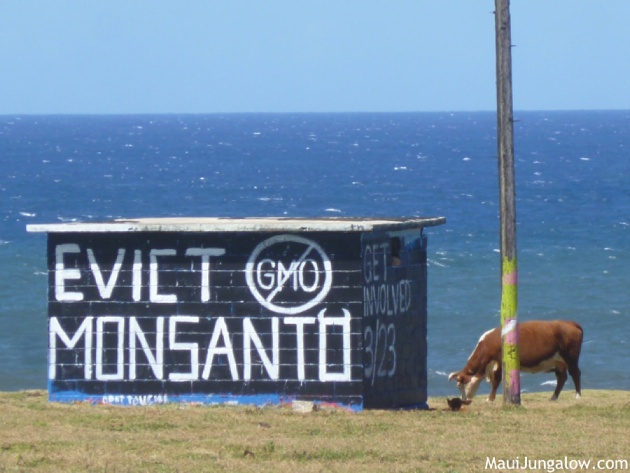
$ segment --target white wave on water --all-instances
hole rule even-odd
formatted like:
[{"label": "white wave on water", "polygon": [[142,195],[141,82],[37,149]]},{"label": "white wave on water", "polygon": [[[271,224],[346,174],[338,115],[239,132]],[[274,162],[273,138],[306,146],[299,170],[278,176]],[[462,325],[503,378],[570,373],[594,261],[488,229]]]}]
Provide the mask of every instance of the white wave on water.
[{"label": "white wave on water", "polygon": [[433,265],[441,267],[447,267],[447,265],[436,261],[437,260],[431,259],[427,259],[429,265]]},{"label": "white wave on water", "polygon": [[256,199],[263,202],[277,201],[281,201],[284,199],[281,197],[260,197]]}]

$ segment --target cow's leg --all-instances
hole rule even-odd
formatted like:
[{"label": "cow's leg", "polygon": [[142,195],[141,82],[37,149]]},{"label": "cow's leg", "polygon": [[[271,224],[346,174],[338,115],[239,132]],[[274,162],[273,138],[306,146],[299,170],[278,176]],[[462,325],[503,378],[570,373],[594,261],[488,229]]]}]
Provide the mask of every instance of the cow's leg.
[{"label": "cow's leg", "polygon": [[494,401],[496,396],[496,392],[500,384],[502,377],[502,371],[501,366],[491,373],[491,391],[487,399],[489,401]]},{"label": "cow's leg", "polygon": [[581,396],[581,372],[577,364],[570,364],[568,368],[569,373],[574,382],[576,393],[576,399],[579,399]]},{"label": "cow's leg", "polygon": [[568,377],[567,375],[567,371],[565,366],[557,366],[555,370],[557,381],[557,385],[553,395],[552,394],[551,400],[553,401],[557,400],[562,389]]}]

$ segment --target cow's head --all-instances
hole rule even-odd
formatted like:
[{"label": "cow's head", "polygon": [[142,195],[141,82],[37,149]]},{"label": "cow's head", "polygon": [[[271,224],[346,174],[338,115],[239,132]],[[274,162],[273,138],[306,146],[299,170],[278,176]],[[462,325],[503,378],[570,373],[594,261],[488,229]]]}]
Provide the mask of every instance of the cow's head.
[{"label": "cow's head", "polygon": [[482,376],[477,376],[469,372],[463,371],[458,372],[454,372],[450,374],[448,380],[455,379],[463,401],[472,400],[476,393],[483,378]]}]

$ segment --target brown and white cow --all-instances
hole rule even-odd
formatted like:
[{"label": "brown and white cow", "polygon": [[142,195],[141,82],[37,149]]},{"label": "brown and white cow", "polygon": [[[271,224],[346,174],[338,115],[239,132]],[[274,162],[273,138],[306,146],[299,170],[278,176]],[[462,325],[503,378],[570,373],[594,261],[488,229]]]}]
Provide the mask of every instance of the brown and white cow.
[{"label": "brown and white cow", "polygon": [[[551,400],[557,399],[567,379],[567,369],[574,382],[577,398],[581,397],[580,372],[578,364],[583,337],[582,327],[575,321],[529,321],[518,324],[521,371],[533,373],[546,372],[556,372],[557,384]],[[464,401],[472,400],[482,380],[486,378],[492,387],[488,400],[493,401],[502,378],[502,354],[501,327],[497,327],[483,334],[462,371],[450,373],[448,380],[455,379]]]}]

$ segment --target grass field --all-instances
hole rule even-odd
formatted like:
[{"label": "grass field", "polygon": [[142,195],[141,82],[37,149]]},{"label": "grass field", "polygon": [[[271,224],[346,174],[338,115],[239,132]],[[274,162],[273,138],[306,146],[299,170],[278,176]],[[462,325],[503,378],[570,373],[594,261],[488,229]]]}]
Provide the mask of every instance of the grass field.
[{"label": "grass field", "polygon": [[[240,407],[181,405],[168,405],[144,407],[122,407],[48,403],[46,391],[26,391],[0,394],[0,472],[27,471],[48,472],[178,472],[226,471],[231,472],[409,472],[564,471],[556,461],[591,461],[587,471],[597,471],[596,462],[602,460],[600,466],[612,468],[604,471],[625,471],[630,461],[630,392],[585,390],[582,399],[575,400],[572,392],[564,392],[556,403],[548,401],[551,393],[523,394],[521,408],[504,408],[500,400],[491,404],[480,399],[458,411],[449,411],[444,398],[429,399],[429,411],[399,411],[369,410],[353,413],[338,409],[323,409],[309,413],[298,413],[287,407]],[[506,461],[514,462],[537,461],[544,469],[511,470]]]}]

